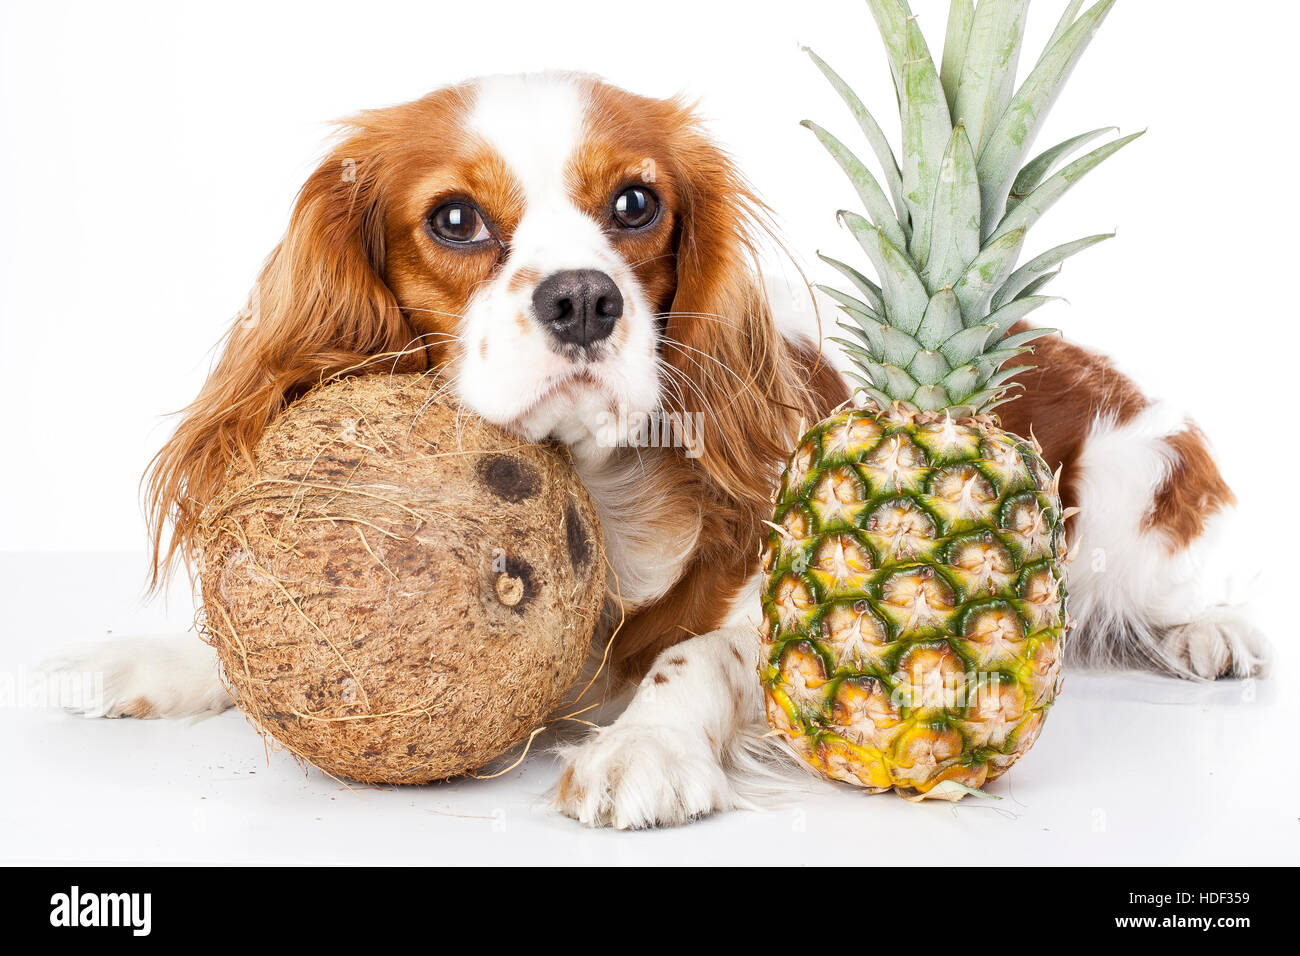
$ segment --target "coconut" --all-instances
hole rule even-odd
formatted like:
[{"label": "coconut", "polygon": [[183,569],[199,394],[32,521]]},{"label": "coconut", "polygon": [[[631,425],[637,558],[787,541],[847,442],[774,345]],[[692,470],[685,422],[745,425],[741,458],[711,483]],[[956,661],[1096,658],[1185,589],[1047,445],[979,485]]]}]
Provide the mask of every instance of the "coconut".
[{"label": "coconut", "polygon": [[587,655],[605,597],[605,564],[596,511],[561,449],[516,440],[456,406],[440,381],[429,375],[376,375],[339,379],[311,391],[291,405],[264,431],[250,462],[238,461],[203,514],[199,538],[204,637],[217,649],[232,698],[255,725],[296,756],[337,777],[366,782],[421,784],[478,769],[533,734],[563,702]]}]

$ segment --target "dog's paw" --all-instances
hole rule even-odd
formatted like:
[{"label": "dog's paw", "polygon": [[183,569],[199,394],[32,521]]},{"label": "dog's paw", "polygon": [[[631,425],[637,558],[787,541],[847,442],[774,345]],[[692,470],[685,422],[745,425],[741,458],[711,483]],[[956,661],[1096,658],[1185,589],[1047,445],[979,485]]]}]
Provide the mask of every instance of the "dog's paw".
[{"label": "dog's paw", "polygon": [[120,638],[70,647],[39,665],[56,689],[53,702],[67,710],[90,718],[156,718],[197,716],[219,712],[231,706],[231,700],[219,678],[215,653],[192,634],[181,638]]},{"label": "dog's paw", "polygon": [[1269,642],[1241,610],[1228,606],[1220,606],[1187,623],[1171,627],[1163,637],[1163,650],[1170,660],[1180,669],[1202,679],[1211,680],[1229,677],[1261,677],[1266,675],[1270,657]]},{"label": "dog's paw", "polygon": [[733,805],[731,789],[722,766],[705,736],[662,725],[616,724],[596,731],[587,742],[563,752],[567,764],[555,793],[554,805],[562,812],[588,826],[627,829],[679,825]]}]

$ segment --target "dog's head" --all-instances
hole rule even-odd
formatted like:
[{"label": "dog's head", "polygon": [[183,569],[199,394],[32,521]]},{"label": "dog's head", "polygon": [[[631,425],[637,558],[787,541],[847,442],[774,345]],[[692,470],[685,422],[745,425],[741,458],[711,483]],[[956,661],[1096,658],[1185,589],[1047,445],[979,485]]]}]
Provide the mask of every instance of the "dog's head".
[{"label": "dog's head", "polygon": [[406,367],[443,367],[464,405],[486,419],[533,441],[552,436],[593,457],[627,440],[626,430],[647,415],[666,414],[694,426],[687,452],[726,495],[766,501],[770,468],[783,454],[801,405],[782,345],[756,282],[752,237],[763,207],[683,102],[638,97],[581,74],[489,77],[440,90],[414,102],[360,114],[302,188],[285,238],[274,251],[203,392],[155,463],[150,488],[157,536],[167,516],[177,520],[176,542],[184,545],[196,501],[207,500],[234,454],[247,454],[271,416],[299,391],[369,358],[399,352]]},{"label": "dog's head", "polygon": [[427,347],[429,358],[447,365],[462,403],[490,421],[534,440],[552,436],[573,442],[600,431],[599,423],[652,413],[665,393],[690,389],[694,361],[713,364],[716,349],[704,340],[744,334],[734,298],[747,285],[749,228],[756,203],[724,154],[704,134],[691,111],[680,103],[635,96],[583,75],[539,74],[493,77],[441,90],[412,103],[362,114],[305,186],[282,250],[304,260],[274,263],[262,280],[262,321],[286,279],[299,300],[313,288],[301,280],[314,275],[328,309],[360,315],[396,349]]},{"label": "dog's head", "polygon": [[[696,264],[693,250],[735,257],[733,246],[744,241],[750,196],[680,104],[636,97],[584,76],[534,75],[489,78],[382,114],[349,145],[367,145],[392,122],[401,125],[400,140],[420,143],[418,160],[387,164],[384,278],[413,329],[442,342],[461,401],[485,418],[534,440],[550,435],[573,442],[597,431],[596,421],[648,414],[659,407],[662,387],[672,374],[662,366],[684,329],[667,327]],[[707,303],[694,302],[690,310],[702,313]],[[383,151],[371,160],[387,163]]]}]

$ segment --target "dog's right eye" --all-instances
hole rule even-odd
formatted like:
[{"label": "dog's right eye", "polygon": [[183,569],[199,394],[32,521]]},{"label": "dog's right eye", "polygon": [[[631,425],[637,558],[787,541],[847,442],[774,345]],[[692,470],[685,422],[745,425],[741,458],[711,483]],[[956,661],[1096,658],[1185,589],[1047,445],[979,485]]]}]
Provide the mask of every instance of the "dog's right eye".
[{"label": "dog's right eye", "polygon": [[491,238],[491,234],[481,214],[472,204],[464,201],[452,201],[438,207],[429,215],[429,228],[438,239],[455,244],[466,244],[478,242]]}]

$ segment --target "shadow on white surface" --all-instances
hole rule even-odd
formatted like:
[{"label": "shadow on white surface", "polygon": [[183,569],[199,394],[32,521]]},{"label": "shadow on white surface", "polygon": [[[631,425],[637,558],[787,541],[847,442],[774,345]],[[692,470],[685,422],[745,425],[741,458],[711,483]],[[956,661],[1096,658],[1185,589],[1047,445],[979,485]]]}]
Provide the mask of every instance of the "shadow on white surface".
[{"label": "shadow on white surface", "polygon": [[889,795],[867,796],[844,787],[792,794],[788,805],[767,811],[728,813],[679,830],[630,833],[587,830],[549,810],[544,796],[559,772],[551,755],[534,753],[519,768],[496,780],[459,780],[417,788],[348,787],[269,748],[236,711],[198,722],[82,720],[14,698],[24,673],[62,644],[107,634],[182,631],[193,616],[185,589],[174,590],[170,610],[138,603],[144,556],[130,553],[0,553],[0,669],[10,691],[0,710],[0,745],[10,773],[0,797],[0,859],[8,861],[286,863],[868,863],[884,860],[911,866],[1023,863],[1293,863],[1300,858],[1300,775],[1292,758],[1294,715],[1285,710],[1290,684],[1275,680],[1194,685],[1145,675],[1071,673],[1037,746],[1009,775],[988,788],[997,800],[911,805]]}]

